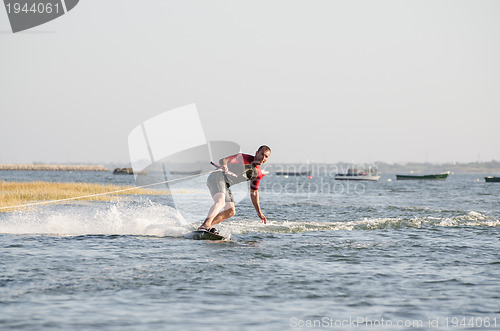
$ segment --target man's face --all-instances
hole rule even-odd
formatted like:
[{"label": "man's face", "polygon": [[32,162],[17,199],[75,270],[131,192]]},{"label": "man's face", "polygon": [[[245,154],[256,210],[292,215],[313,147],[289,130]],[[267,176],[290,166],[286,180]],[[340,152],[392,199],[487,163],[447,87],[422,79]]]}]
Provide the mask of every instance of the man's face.
[{"label": "man's face", "polygon": [[258,165],[261,165],[265,163],[269,157],[271,153],[270,151],[264,148],[263,148],[258,151],[257,152],[254,158],[254,163]]}]

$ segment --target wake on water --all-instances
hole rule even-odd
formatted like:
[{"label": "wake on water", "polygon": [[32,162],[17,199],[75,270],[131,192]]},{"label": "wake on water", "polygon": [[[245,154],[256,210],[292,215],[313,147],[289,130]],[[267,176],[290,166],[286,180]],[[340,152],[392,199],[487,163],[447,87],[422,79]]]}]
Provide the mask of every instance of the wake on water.
[{"label": "wake on water", "polygon": [[[41,208],[30,211],[15,212],[2,215],[0,225],[0,234],[36,234],[60,236],[100,235],[125,235],[171,237],[183,237],[195,229],[199,224],[203,216],[199,215],[191,217],[194,221],[189,222],[176,210],[170,207],[148,201],[139,205],[121,202],[101,204],[76,204],[46,208]],[[337,221],[333,219],[321,222],[288,220],[269,220],[267,225],[262,224],[259,219],[243,219],[236,217],[223,223],[218,227],[223,235],[229,238],[232,234],[263,233],[299,233],[304,232],[370,230],[398,228],[447,227],[467,226],[500,227],[500,220],[472,211],[466,214],[449,218],[429,217],[416,217],[408,219],[400,218],[380,218],[346,221]]]},{"label": "wake on water", "polygon": [[409,228],[438,227],[480,226],[481,227],[500,227],[500,220],[491,218],[477,212],[472,211],[465,215],[448,218],[443,218],[429,217],[421,218],[417,217],[409,219],[397,218],[379,218],[350,221],[313,222],[309,221],[269,221],[267,225],[256,222],[247,223],[244,221],[232,221],[224,225],[226,230],[233,234],[239,234],[253,232],[278,233],[294,233],[320,231],[343,231],[366,230]]},{"label": "wake on water", "polygon": [[15,234],[39,234],[63,236],[96,235],[132,235],[155,236],[181,236],[192,230],[190,224],[172,207],[152,203],[148,206],[131,206],[118,202],[116,203],[108,204],[103,208],[95,208],[95,205],[80,205],[66,206],[62,208],[38,209],[31,211],[16,212],[9,215],[0,223],[0,233]]}]

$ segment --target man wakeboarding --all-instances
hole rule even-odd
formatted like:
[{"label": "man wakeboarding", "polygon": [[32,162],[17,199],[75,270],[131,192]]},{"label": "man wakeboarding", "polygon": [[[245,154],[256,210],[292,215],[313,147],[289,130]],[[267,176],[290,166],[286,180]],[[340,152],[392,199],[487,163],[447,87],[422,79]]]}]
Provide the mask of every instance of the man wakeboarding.
[{"label": "man wakeboarding", "polygon": [[213,172],[208,176],[207,185],[214,201],[213,207],[212,205],[205,220],[198,230],[204,230],[216,233],[218,232],[212,226],[218,224],[235,215],[235,206],[230,187],[241,182],[250,181],[250,194],[252,203],[260,219],[266,224],[267,220],[260,208],[258,187],[261,179],[265,176],[262,172],[260,166],[266,162],[272,152],[268,146],[264,145],[259,147],[254,156],[247,154],[240,153],[223,158],[219,161],[219,170]]}]

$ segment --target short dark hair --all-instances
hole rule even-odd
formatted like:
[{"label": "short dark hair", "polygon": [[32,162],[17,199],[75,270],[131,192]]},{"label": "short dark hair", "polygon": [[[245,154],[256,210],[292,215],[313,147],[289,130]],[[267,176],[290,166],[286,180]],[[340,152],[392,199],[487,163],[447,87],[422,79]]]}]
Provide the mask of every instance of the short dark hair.
[{"label": "short dark hair", "polygon": [[263,145],[259,147],[257,151],[258,152],[262,149],[264,149],[270,152],[271,152],[271,151],[270,147],[266,145]]}]

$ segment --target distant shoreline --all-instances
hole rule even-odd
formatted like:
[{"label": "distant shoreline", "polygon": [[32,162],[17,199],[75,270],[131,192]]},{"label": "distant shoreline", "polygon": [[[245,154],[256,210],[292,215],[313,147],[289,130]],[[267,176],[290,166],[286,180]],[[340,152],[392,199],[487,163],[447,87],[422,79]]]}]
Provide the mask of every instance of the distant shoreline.
[{"label": "distant shoreline", "polygon": [[332,174],[339,173],[346,173],[350,169],[376,169],[382,174],[436,174],[450,171],[456,174],[474,174],[481,175],[496,176],[500,175],[500,162],[496,161],[486,162],[456,163],[444,163],[440,164],[424,163],[410,163],[400,164],[396,163],[392,164],[377,161],[373,163],[351,163],[341,162],[332,164],[314,163],[302,163],[276,164],[272,163],[264,166],[266,171],[271,173],[280,172],[297,172],[312,171],[313,174],[324,173]]},{"label": "distant shoreline", "polygon": [[100,165],[65,165],[43,164],[0,164],[0,170],[25,170],[34,171],[32,170],[41,171],[111,171],[104,166]]},{"label": "distant shoreline", "polygon": [[[266,164],[265,168],[273,173],[276,171],[298,171],[306,170],[336,172],[344,173],[350,168],[364,168],[371,167],[377,169],[382,173],[391,174],[414,173],[439,173],[449,171],[456,173],[485,174],[483,175],[500,175],[500,161],[460,163],[418,163],[414,162],[404,163],[395,163],[391,164],[378,161],[373,163],[360,163],[354,164],[345,162],[331,163],[274,163]],[[65,165],[57,164],[38,164],[0,164],[0,171],[4,170],[19,171],[94,171],[112,172],[115,168],[131,167],[129,165],[109,163],[107,166],[95,164],[69,164]]]}]

